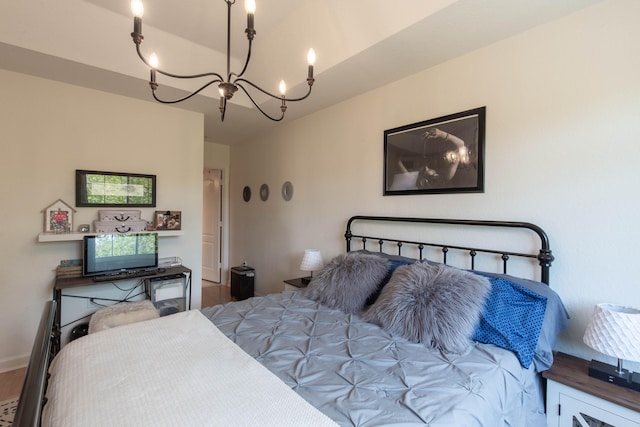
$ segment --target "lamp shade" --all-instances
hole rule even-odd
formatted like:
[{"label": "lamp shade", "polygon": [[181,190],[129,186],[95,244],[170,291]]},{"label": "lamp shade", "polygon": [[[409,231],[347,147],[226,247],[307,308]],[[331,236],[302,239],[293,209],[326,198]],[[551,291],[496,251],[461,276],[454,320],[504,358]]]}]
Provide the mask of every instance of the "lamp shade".
[{"label": "lamp shade", "polygon": [[640,310],[611,304],[600,304],[596,305],[593,317],[588,325],[583,338],[584,343],[593,349],[610,356],[617,358],[631,361],[640,362]]},{"label": "lamp shade", "polygon": [[323,267],[323,262],[321,254],[319,250],[315,249],[306,249],[303,256],[300,266],[300,270],[313,272],[319,270]]}]

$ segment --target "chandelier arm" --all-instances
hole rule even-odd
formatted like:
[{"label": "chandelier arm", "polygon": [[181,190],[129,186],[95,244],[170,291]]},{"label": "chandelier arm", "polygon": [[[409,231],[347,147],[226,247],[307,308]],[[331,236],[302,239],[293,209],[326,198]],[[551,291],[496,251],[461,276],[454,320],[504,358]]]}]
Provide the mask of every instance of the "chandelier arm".
[{"label": "chandelier arm", "polygon": [[179,75],[167,72],[157,68],[153,68],[142,54],[140,50],[140,45],[136,44],[136,50],[139,57],[150,69],[155,69],[156,72],[169,77],[183,79],[187,79],[209,77],[215,77],[221,81],[225,80],[220,74],[213,72],[204,73],[191,75]]},{"label": "chandelier arm", "polygon": [[152,90],[152,95],[155,100],[164,104],[173,104],[178,103],[191,98],[199,93],[211,85],[222,81],[222,79],[215,79],[208,82],[201,87],[195,91],[184,97],[174,100],[165,100],[158,98],[154,90]]},{"label": "chandelier arm", "polygon": [[252,50],[252,39],[249,39],[249,43],[247,55],[246,60],[244,66],[242,70],[239,74],[231,73],[230,72],[229,81],[231,77],[232,76],[236,76],[236,79],[239,79],[245,72],[247,68],[250,61],[251,54]]},{"label": "chandelier arm", "polygon": [[188,79],[208,77],[216,77],[215,81],[209,82],[212,83],[216,81],[220,82],[224,81],[223,77],[219,74],[215,72],[210,72],[192,75],[178,75],[163,71],[159,69],[156,69],[157,72],[163,75],[174,78],[184,79]]},{"label": "chandelier arm", "polygon": [[[293,102],[301,101],[309,97],[311,93],[312,87],[313,86],[309,85],[307,93],[303,96],[298,98],[286,98],[283,100]],[[280,99],[282,99],[281,96]]]},{"label": "chandelier arm", "polygon": [[[242,90],[251,101],[256,108],[266,117],[273,121],[280,122],[284,117],[285,112],[283,110],[281,115],[279,118],[275,118],[271,116],[260,107],[249,93],[242,85],[238,84],[237,85],[237,81],[236,81],[236,85]],[[245,81],[248,83],[255,87],[251,82]]]},{"label": "chandelier arm", "polygon": [[[237,82],[244,82],[250,85],[254,88],[271,97],[275,99],[293,102],[300,101],[305,99],[309,96],[311,92],[312,87],[310,84],[308,92],[304,96],[297,98],[288,98],[276,95],[269,92],[265,90],[248,80],[242,78],[238,78],[233,82],[237,85],[241,87]],[[244,92],[248,95],[247,91]]]}]

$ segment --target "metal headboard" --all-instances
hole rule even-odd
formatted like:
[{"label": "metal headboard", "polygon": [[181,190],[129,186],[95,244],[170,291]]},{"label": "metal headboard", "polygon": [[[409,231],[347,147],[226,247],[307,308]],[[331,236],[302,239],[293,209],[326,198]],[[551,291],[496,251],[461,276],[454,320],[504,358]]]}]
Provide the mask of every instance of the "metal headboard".
[{"label": "metal headboard", "polygon": [[[507,263],[511,257],[533,258],[538,260],[541,270],[541,281],[549,285],[549,270],[554,259],[549,244],[549,240],[545,232],[535,224],[524,222],[475,220],[444,219],[400,217],[370,216],[353,216],[348,220],[345,235],[347,252],[351,250],[351,241],[355,238],[360,239],[365,250],[367,241],[371,240],[378,244],[381,253],[384,243],[396,243],[398,250],[398,255],[402,255],[403,245],[411,245],[417,248],[421,259],[423,258],[423,248],[428,247],[441,248],[443,255],[443,262],[447,264],[447,254],[450,249],[468,251],[471,261],[471,269],[475,268],[475,257],[479,253],[499,254],[503,263],[503,272],[507,274]],[[498,250],[445,244],[441,243],[410,241],[405,239],[399,240],[393,238],[358,235],[352,233],[352,224],[357,221],[380,222],[378,223],[392,222],[436,224],[488,227],[513,228],[527,229],[536,233],[540,240],[540,248],[537,254]]]}]

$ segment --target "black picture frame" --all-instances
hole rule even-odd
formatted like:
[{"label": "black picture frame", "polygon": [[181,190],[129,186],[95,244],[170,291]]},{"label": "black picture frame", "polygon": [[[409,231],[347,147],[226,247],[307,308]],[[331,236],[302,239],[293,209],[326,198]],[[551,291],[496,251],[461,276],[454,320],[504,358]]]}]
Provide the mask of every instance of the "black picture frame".
[{"label": "black picture frame", "polygon": [[156,175],[82,170],[76,170],[76,207],[156,207]]},{"label": "black picture frame", "polygon": [[384,196],[397,195],[465,193],[484,193],[484,167],[486,106],[387,130],[384,131],[384,182],[383,192]]}]

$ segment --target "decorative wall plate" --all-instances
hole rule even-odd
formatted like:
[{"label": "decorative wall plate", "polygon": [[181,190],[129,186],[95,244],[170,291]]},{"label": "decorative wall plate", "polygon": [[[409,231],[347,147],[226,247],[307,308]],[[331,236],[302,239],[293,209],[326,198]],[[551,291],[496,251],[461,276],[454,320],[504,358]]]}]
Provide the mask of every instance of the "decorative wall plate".
[{"label": "decorative wall plate", "polygon": [[292,183],[288,181],[284,182],[284,183],[282,187],[282,198],[286,201],[290,201],[293,195],[293,191],[294,191]]},{"label": "decorative wall plate", "polygon": [[266,184],[262,184],[260,188],[260,197],[262,201],[264,201],[268,200],[269,196],[269,186]]},{"label": "decorative wall plate", "polygon": [[249,202],[251,198],[251,190],[249,186],[245,186],[243,190],[243,199],[245,202]]}]

